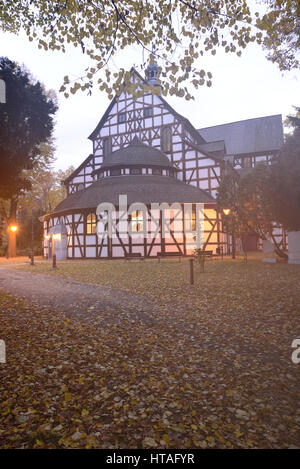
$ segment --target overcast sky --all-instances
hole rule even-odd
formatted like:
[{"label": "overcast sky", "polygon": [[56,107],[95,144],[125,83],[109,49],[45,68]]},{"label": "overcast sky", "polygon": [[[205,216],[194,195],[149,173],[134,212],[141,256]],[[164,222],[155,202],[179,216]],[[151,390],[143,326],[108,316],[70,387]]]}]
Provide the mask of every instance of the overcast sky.
[{"label": "overcast sky", "polygon": [[[182,98],[168,97],[168,102],[181,114],[189,119],[196,128],[205,127],[250,118],[282,113],[283,119],[293,111],[292,105],[300,106],[299,98],[300,92],[300,71],[280,72],[277,66],[265,59],[265,53],[260,46],[251,44],[240,58],[232,54],[225,54],[220,50],[214,57],[209,55],[198,60],[197,66],[213,73],[213,84],[211,88],[204,86],[194,91],[195,101],[186,101]],[[78,49],[70,47],[66,53],[39,50],[36,43],[28,41],[25,35],[18,36],[7,33],[0,33],[0,56],[6,56],[10,59],[24,64],[36,78],[45,84],[46,88],[56,90],[59,96],[59,110],[56,116],[56,169],[64,169],[71,165],[78,166],[92,151],[92,142],[86,138],[92,132],[108,106],[109,101],[105,93],[95,90],[92,96],[79,92],[67,99],[58,91],[63,81],[63,76],[79,77],[87,64],[87,57]],[[143,59],[141,51],[135,47],[118,57],[117,64],[130,69],[132,65],[142,63]]]}]

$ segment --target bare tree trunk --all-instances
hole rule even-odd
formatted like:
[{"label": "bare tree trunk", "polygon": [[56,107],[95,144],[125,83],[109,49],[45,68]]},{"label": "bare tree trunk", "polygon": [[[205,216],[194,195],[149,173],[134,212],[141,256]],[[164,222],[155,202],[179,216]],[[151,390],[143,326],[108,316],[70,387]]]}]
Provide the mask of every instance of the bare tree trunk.
[{"label": "bare tree trunk", "polygon": [[8,251],[7,256],[8,258],[15,257],[16,257],[16,232],[14,232],[9,229],[8,232]]},{"label": "bare tree trunk", "polygon": [[232,259],[235,259],[236,257],[236,240],[235,231],[233,227],[232,234]]}]

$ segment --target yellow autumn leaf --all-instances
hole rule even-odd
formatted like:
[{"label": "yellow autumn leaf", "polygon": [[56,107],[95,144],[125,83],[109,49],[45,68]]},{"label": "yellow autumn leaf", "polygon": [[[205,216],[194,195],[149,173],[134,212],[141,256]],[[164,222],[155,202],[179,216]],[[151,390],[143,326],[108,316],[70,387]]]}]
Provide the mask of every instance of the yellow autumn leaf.
[{"label": "yellow autumn leaf", "polygon": [[68,392],[65,392],[65,401],[68,402],[72,400],[72,394]]}]

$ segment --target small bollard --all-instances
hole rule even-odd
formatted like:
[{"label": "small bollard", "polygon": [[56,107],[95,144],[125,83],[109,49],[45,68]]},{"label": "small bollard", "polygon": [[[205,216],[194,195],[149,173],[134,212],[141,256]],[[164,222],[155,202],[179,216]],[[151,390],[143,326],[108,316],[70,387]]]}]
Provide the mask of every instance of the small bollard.
[{"label": "small bollard", "polygon": [[203,252],[203,255],[201,257],[201,261],[200,261],[201,263],[202,273],[204,273],[204,267],[205,259],[205,255]]},{"label": "small bollard", "polygon": [[55,268],[57,267],[56,262],[56,256],[54,253],[52,260],[52,267]]},{"label": "small bollard", "polygon": [[31,253],[31,265],[34,265],[34,254],[32,250]]},{"label": "small bollard", "polygon": [[194,285],[194,272],[193,259],[189,259],[190,267],[190,284],[193,285]]}]

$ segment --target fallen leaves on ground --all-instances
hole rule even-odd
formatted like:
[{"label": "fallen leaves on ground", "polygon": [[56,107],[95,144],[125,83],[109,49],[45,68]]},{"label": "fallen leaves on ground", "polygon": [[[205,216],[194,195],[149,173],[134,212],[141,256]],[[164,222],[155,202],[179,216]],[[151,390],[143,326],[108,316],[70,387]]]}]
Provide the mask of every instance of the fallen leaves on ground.
[{"label": "fallen leaves on ground", "polygon": [[[0,364],[0,447],[11,448],[268,448],[300,447],[300,367],[291,362],[292,340],[300,336],[299,312],[300,308],[300,270],[298,266],[278,265],[263,265],[255,261],[247,265],[237,262],[215,262],[207,265],[205,274],[197,273],[194,288],[187,283],[188,263],[158,262],[86,262],[79,263],[61,263],[55,274],[90,283],[101,283],[147,297],[153,302],[152,311],[138,311],[133,302],[112,309],[97,307],[73,315],[44,310],[35,310],[11,297],[1,294],[0,336],[7,344],[7,364]],[[45,273],[49,266],[37,265],[34,271]]]}]

